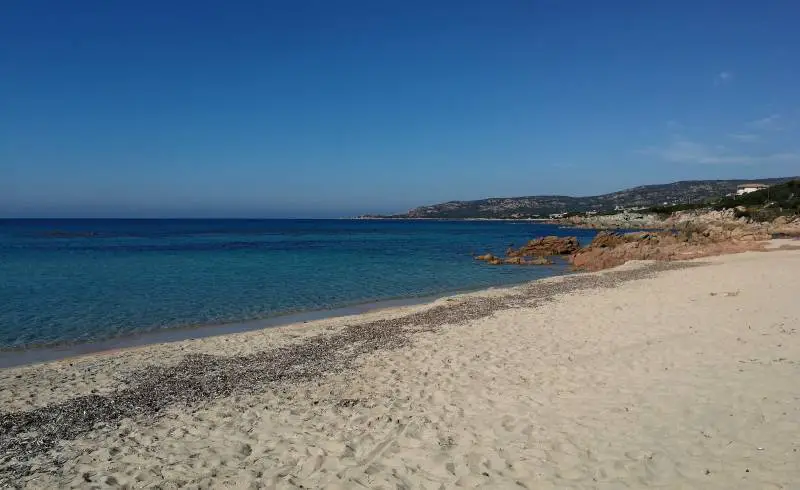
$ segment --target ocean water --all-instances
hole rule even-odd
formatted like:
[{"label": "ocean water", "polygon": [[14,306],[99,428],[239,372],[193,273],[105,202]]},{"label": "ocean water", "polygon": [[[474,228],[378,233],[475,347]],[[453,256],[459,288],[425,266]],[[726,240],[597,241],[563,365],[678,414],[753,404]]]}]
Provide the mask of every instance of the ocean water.
[{"label": "ocean water", "polygon": [[576,235],[585,242],[595,234],[588,230],[570,230],[527,222],[450,221],[294,220],[0,220],[0,349],[87,342],[167,328],[252,321],[293,313],[333,308],[399,298],[423,297],[447,292],[518,283],[568,271],[565,263],[541,267],[494,267],[472,260],[471,253],[503,252],[509,244],[519,245],[539,235]]}]

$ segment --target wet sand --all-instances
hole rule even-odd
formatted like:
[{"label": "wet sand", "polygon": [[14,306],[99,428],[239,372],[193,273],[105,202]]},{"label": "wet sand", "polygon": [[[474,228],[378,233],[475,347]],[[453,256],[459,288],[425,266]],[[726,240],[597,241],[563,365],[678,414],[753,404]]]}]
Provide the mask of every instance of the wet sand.
[{"label": "wet sand", "polygon": [[0,371],[0,484],[33,488],[113,486],[177,488],[439,488],[443,487],[602,488],[787,488],[800,479],[800,385],[796,382],[800,369],[799,251],[780,250],[665,264],[631,264],[609,271],[552,278],[520,286],[441,298],[435,302],[263,330],[119,350]]}]

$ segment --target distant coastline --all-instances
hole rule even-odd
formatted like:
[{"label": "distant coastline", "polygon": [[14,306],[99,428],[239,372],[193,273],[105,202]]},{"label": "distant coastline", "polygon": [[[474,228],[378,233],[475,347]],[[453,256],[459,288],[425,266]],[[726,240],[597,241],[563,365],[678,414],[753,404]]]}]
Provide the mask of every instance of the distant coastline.
[{"label": "distant coastline", "polygon": [[393,219],[483,219],[556,220],[570,215],[587,213],[606,214],[624,211],[641,211],[653,208],[691,204],[736,194],[738,186],[749,183],[772,186],[786,183],[799,177],[779,177],[773,178],[680,181],[667,184],[646,185],[595,196],[579,197],[559,195],[540,195],[516,197],[499,197],[465,201],[451,201],[414,208],[407,212],[393,215],[377,215],[365,214],[363,217]]},{"label": "distant coastline", "polygon": [[388,216],[374,216],[367,215],[363,216],[359,216],[351,219],[362,220],[376,220],[389,221],[393,220],[402,221],[511,221],[534,222],[544,224],[558,224],[558,223],[548,218],[486,218],[476,217],[454,218],[420,217]]}]

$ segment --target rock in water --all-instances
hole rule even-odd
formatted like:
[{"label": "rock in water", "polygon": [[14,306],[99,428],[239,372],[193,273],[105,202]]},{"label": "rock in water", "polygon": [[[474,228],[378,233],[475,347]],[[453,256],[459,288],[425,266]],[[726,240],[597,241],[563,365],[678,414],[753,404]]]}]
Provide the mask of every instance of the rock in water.
[{"label": "rock in water", "polygon": [[475,260],[485,261],[489,264],[494,265],[499,265],[503,263],[503,259],[497,257],[490,253],[488,253],[483,255],[475,256]]},{"label": "rock in water", "polygon": [[544,257],[536,257],[528,259],[523,257],[510,257],[502,260],[502,264],[511,265],[549,265],[553,262]]},{"label": "rock in water", "polygon": [[580,247],[577,237],[566,237],[548,236],[532,240],[518,250],[509,248],[506,253],[507,257],[525,257],[561,255],[568,255],[577,251]]}]

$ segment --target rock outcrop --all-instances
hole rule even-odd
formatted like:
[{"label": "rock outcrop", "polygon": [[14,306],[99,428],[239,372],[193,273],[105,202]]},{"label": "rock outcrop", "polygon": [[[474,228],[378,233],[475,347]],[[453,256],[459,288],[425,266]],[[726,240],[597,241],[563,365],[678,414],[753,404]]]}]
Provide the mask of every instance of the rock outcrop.
[{"label": "rock outcrop", "polygon": [[558,255],[569,255],[579,250],[580,245],[576,236],[567,237],[547,236],[531,240],[519,249],[509,248],[506,252],[506,257],[540,257]]},{"label": "rock outcrop", "polygon": [[768,231],[773,235],[787,237],[800,237],[800,216],[788,217],[781,216],[775,219],[769,226]]},{"label": "rock outcrop", "polygon": [[626,240],[624,236],[618,233],[610,232],[606,231],[602,231],[596,235],[590,245],[591,247],[600,248],[604,248],[615,247],[624,243]]},{"label": "rock outcrop", "polygon": [[509,265],[548,265],[552,264],[552,261],[544,257],[534,257],[530,258],[524,257],[511,257],[503,259],[502,263]]},{"label": "rock outcrop", "polygon": [[480,255],[475,257],[476,260],[484,261],[491,265],[549,265],[553,262],[544,257],[519,257],[521,256],[503,258],[497,257],[490,253],[484,255]]},{"label": "rock outcrop", "polygon": [[758,226],[753,227],[745,225],[719,224],[687,223],[675,231],[641,232],[623,234],[601,233],[586,247],[571,255],[569,260],[575,268],[594,271],[617,266],[631,260],[657,260],[661,261],[682,260],[731,253],[763,249],[763,241],[770,239],[771,235]]},{"label": "rock outcrop", "polygon": [[499,265],[503,263],[503,259],[496,256],[490,253],[487,253],[483,255],[474,256],[475,260],[484,261],[492,265]]},{"label": "rock outcrop", "polygon": [[554,223],[576,228],[597,229],[658,229],[664,227],[664,220],[657,215],[651,213],[621,212],[615,214],[586,216],[576,216],[555,220]]},{"label": "rock outcrop", "polygon": [[490,253],[482,255],[475,256],[476,260],[484,261],[491,265],[548,265],[553,263],[547,256],[562,255],[568,255],[574,253],[580,249],[580,245],[578,241],[577,237],[564,237],[548,236],[531,240],[525,245],[519,249],[508,248],[505,258],[498,257]]},{"label": "rock outcrop", "polygon": [[736,217],[736,210],[729,209],[720,211],[702,211],[694,210],[675,213],[661,222],[661,231],[622,233],[607,231],[600,232],[588,246],[581,248],[576,237],[563,237],[549,236],[535,239],[518,249],[509,248],[504,258],[488,254],[475,258],[493,265],[539,265],[552,263],[546,257],[556,255],[569,255],[568,261],[577,269],[594,271],[617,266],[631,260],[657,260],[661,261],[682,260],[753,250],[763,250],[765,241],[775,236],[800,237],[800,216],[778,218],[771,222],[758,222]]}]

